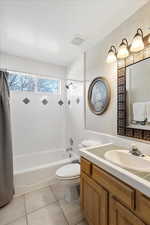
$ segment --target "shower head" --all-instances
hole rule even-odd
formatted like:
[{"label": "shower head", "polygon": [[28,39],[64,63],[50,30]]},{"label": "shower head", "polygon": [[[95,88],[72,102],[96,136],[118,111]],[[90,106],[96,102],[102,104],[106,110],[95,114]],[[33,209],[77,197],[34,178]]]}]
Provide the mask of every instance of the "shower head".
[{"label": "shower head", "polygon": [[72,82],[70,83],[65,85],[66,89],[70,89],[69,88],[72,84]]}]

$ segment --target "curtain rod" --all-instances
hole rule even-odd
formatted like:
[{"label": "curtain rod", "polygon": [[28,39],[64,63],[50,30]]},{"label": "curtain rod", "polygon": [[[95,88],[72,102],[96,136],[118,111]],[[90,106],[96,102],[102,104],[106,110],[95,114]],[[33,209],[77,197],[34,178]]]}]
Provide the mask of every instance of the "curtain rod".
[{"label": "curtain rod", "polygon": [[36,75],[41,77],[44,76],[42,77],[46,76],[44,77],[49,77],[62,80],[67,81],[82,82],[80,83],[84,82],[82,80],[78,80],[67,78],[63,78],[55,77],[48,75],[42,75],[29,72],[19,71],[9,69],[5,68],[0,68],[0,71],[7,72],[11,71],[10,72],[22,73],[30,75],[36,76]]}]

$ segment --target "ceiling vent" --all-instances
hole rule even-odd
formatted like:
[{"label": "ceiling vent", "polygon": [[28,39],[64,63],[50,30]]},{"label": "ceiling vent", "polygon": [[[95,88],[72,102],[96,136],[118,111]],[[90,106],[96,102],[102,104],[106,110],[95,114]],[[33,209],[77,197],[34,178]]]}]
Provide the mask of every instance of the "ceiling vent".
[{"label": "ceiling vent", "polygon": [[74,45],[79,46],[82,44],[84,43],[82,42],[86,41],[82,38],[80,37],[77,37],[73,38],[74,39],[70,42]]}]

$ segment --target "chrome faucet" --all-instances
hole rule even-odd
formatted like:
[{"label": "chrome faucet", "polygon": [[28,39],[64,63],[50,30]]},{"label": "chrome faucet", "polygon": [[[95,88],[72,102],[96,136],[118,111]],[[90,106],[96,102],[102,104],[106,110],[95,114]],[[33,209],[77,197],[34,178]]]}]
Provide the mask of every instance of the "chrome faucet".
[{"label": "chrome faucet", "polygon": [[71,147],[67,148],[66,147],[66,152],[70,153],[69,154],[69,158],[73,157],[72,156],[72,153],[71,153],[73,150],[73,148]]},{"label": "chrome faucet", "polygon": [[66,147],[66,152],[74,151],[73,150],[73,148],[71,147],[67,148]]},{"label": "chrome faucet", "polygon": [[140,157],[141,156],[143,156],[142,152],[139,150],[135,144],[132,144],[131,147],[130,151],[129,151],[132,155]]}]

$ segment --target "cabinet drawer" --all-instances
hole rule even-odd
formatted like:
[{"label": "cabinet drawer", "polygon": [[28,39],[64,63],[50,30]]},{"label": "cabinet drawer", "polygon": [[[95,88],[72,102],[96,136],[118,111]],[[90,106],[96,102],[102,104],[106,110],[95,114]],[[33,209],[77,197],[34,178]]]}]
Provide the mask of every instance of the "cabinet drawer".
[{"label": "cabinet drawer", "polygon": [[150,198],[147,197],[143,194],[137,191],[136,196],[136,211],[137,215],[143,219],[148,225],[150,225]]},{"label": "cabinet drawer", "polygon": [[85,172],[86,174],[90,176],[91,174],[92,165],[91,162],[90,162],[82,157],[81,160],[81,164],[80,164],[81,166],[81,170]]},{"label": "cabinet drawer", "polygon": [[132,209],[136,208],[135,207],[135,190],[130,187],[122,182],[115,178],[111,175],[94,165],[93,164],[92,172],[92,176],[95,181],[96,181],[109,191],[117,199],[129,208]]}]

